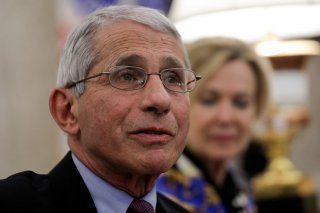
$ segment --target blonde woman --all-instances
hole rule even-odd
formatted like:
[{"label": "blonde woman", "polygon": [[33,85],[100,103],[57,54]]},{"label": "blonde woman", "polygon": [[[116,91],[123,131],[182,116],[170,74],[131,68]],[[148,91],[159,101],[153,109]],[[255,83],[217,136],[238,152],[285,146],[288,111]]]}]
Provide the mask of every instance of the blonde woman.
[{"label": "blonde woman", "polygon": [[219,38],[202,39],[190,45],[188,49],[192,68],[202,79],[191,94],[190,127],[187,139],[187,145],[183,154],[174,167],[160,178],[157,184],[157,189],[182,204],[193,212],[205,213],[220,212],[236,213],[245,212],[255,212],[255,204],[245,181],[232,165],[233,160],[245,151],[251,136],[251,129],[254,123],[263,112],[267,104],[268,96],[268,85],[267,74],[269,67],[248,45],[241,41],[235,39]]}]

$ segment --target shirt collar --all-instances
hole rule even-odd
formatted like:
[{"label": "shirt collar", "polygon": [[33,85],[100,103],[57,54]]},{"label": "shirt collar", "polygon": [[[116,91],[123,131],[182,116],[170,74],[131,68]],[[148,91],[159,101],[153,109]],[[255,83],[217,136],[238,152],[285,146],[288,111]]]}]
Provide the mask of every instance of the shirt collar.
[{"label": "shirt collar", "polygon": [[[127,193],[115,187],[96,175],[90,170],[72,153],[72,158],[77,168],[89,191],[96,207],[98,213],[101,212],[110,212],[125,213],[128,207],[134,198]],[[156,207],[157,198],[156,187],[154,186],[150,192],[140,199],[145,200],[151,204],[155,211]]]}]

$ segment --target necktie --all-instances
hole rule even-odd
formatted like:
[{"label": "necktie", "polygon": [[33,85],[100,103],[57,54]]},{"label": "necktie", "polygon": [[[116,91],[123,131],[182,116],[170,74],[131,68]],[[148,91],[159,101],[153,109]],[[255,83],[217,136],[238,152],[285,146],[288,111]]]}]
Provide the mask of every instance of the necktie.
[{"label": "necktie", "polygon": [[131,204],[130,204],[126,213],[155,213],[153,208],[151,204],[148,202],[144,200],[134,199]]}]

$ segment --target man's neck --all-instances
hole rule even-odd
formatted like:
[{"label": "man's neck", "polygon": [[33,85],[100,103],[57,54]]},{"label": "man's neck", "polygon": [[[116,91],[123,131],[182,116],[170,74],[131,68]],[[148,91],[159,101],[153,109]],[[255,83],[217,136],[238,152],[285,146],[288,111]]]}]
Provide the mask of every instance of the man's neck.
[{"label": "man's neck", "polygon": [[126,171],[116,170],[110,166],[110,168],[106,165],[92,164],[90,160],[86,156],[82,155],[77,155],[80,153],[74,153],[77,158],[90,170],[96,175],[102,179],[115,187],[120,189],[126,192],[133,197],[137,198],[142,197],[152,190],[155,185],[158,175],[145,175],[133,174]]},{"label": "man's neck", "polygon": [[[97,212],[125,212],[129,205],[135,197],[134,197],[125,191],[111,184],[107,181],[98,176],[93,172],[86,166],[72,153],[72,157],[75,164],[90,193],[92,197],[96,207],[99,211]],[[157,194],[155,186],[144,196],[140,198],[152,204],[153,208],[156,209],[157,198]]]}]

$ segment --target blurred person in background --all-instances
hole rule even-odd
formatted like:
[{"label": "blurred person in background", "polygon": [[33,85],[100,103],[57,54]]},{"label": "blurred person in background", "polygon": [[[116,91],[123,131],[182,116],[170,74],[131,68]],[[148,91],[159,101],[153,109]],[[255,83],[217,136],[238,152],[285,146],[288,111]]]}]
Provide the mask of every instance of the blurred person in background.
[{"label": "blurred person in background", "polygon": [[235,213],[251,213],[256,211],[256,206],[248,183],[241,171],[233,162],[244,153],[251,139],[251,130],[255,122],[264,111],[268,101],[268,72],[270,68],[269,64],[257,55],[249,45],[236,39],[218,37],[198,40],[189,46],[189,55],[192,68],[197,74],[203,77],[191,95],[190,127],[187,139],[187,145],[183,154],[173,168],[158,178],[157,189],[180,203],[193,212],[204,213],[222,212]]}]

